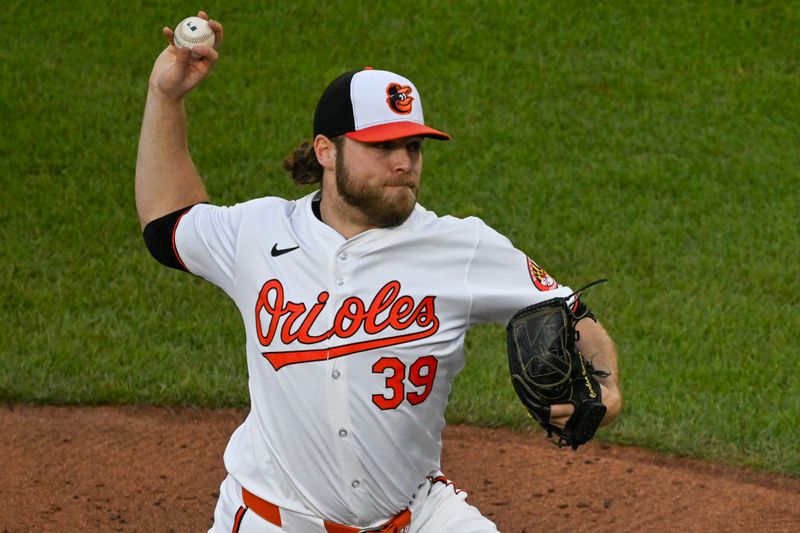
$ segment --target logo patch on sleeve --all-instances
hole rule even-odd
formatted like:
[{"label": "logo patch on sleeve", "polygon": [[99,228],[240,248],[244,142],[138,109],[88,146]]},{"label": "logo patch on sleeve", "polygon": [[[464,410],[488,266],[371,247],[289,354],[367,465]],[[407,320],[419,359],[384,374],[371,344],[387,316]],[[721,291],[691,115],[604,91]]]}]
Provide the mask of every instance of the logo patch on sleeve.
[{"label": "logo patch on sleeve", "polygon": [[528,270],[533,283],[539,291],[549,291],[559,287],[558,283],[543,269],[531,259],[528,257]]}]

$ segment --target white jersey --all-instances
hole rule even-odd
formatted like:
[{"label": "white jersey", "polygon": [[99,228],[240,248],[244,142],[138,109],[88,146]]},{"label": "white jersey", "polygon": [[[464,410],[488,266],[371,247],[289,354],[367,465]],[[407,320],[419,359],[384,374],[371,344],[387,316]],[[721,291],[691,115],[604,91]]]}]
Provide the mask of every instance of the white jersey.
[{"label": "white jersey", "polygon": [[267,197],[225,208],[200,203],[180,219],[174,234],[175,249],[187,270],[221,287],[235,301],[245,324],[251,412],[230,439],[224,458],[228,473],[249,491],[277,505],[299,512],[310,511],[335,522],[361,526],[390,517],[408,506],[425,477],[439,471],[444,416],[452,381],[464,365],[463,346],[467,327],[480,322],[506,323],[518,309],[555,296],[568,296],[573,291],[558,284],[522,252],[478,218],[439,217],[417,204],[408,220],[396,228],[372,229],[347,240],[314,215],[314,193],[296,201]]}]

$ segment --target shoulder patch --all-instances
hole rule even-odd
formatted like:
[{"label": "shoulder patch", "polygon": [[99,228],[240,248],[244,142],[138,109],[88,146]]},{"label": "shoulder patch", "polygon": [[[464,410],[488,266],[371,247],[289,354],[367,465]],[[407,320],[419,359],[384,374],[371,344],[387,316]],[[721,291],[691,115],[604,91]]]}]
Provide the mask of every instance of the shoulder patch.
[{"label": "shoulder patch", "polygon": [[531,279],[535,287],[540,291],[549,291],[558,288],[559,284],[543,269],[529,257],[527,258],[528,264],[528,268]]}]

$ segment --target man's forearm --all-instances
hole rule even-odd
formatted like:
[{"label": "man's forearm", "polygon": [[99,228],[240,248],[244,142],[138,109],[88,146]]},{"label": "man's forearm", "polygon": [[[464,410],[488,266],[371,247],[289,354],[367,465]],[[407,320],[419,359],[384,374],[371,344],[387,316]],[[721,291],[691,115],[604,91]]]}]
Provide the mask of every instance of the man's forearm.
[{"label": "man's forearm", "polygon": [[606,377],[597,377],[598,381],[604,388],[603,402],[608,407],[602,425],[608,424],[617,417],[621,409],[622,401],[616,348],[612,340],[603,327],[598,323],[588,318],[578,322],[577,329],[580,337],[578,341],[577,346],[586,359],[591,361],[595,369],[610,374]]},{"label": "man's forearm", "polygon": [[189,154],[186,129],[186,117],[182,100],[174,101],[168,99],[159,93],[158,89],[151,87],[148,93],[142,125],[136,165],[135,190],[136,204],[140,223],[142,227],[153,220],[183,207],[209,200],[202,182]]}]

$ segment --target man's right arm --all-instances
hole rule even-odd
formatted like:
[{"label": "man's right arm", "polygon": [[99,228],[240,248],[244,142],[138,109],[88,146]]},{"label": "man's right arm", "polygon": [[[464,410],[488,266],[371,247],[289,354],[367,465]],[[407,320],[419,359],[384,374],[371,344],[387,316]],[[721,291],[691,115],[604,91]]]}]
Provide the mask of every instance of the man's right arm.
[{"label": "man's right arm", "polygon": [[[193,50],[176,48],[173,44],[173,31],[164,27],[164,33],[171,44],[157,57],[149,82],[149,88],[142,125],[136,165],[135,188],[136,205],[141,227],[145,228],[150,222],[184,207],[209,200],[202,181],[191,159],[188,148],[185,114],[183,100],[210,72],[218,57],[217,50],[222,40],[222,27],[217,21],[210,21],[209,26],[215,31],[216,41],[214,48],[196,46]],[[203,11],[197,15],[207,19]],[[191,58],[194,51],[200,58]]]}]

